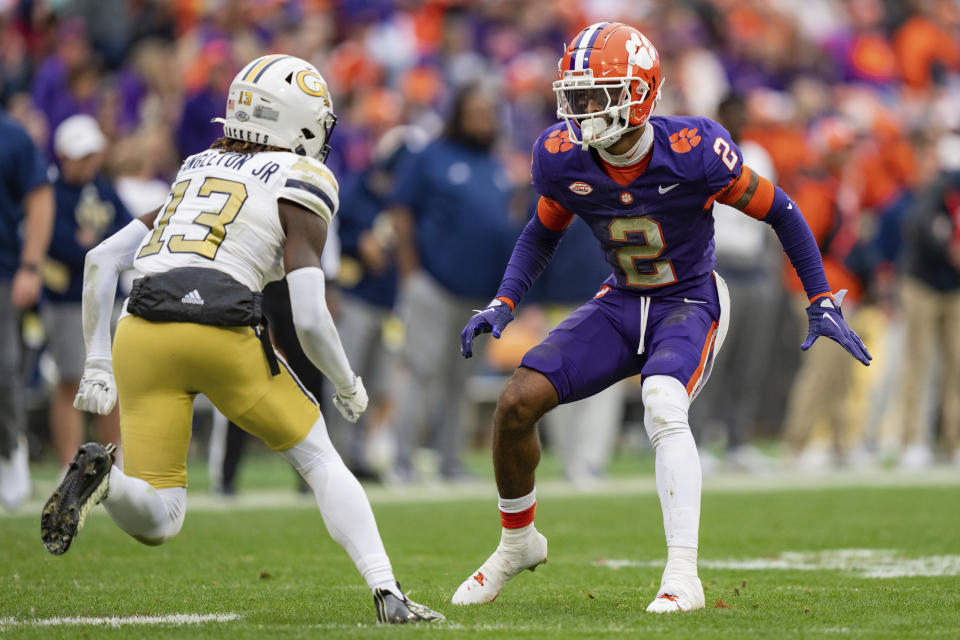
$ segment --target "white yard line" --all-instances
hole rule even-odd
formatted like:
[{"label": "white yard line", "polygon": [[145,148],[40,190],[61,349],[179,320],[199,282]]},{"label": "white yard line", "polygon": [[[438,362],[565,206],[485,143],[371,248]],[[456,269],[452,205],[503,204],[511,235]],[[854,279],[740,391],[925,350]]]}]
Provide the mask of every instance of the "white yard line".
[{"label": "white yard line", "polygon": [[[736,559],[720,559],[700,558],[700,568],[711,569],[755,570],[840,570],[860,577],[871,578],[893,578],[923,576],[930,577],[960,575],[960,555],[943,555],[919,557],[907,557],[898,550],[884,549],[840,549],[832,550],[800,552],[796,551],[784,552],[772,557]],[[659,568],[664,565],[663,560],[642,561],[625,559],[602,559],[594,562],[594,566],[604,566],[615,570],[632,567]]]},{"label": "white yard line", "polygon": [[[960,473],[951,468],[938,468],[920,473],[907,473],[880,470],[863,472],[839,471],[811,474],[789,471],[764,475],[738,474],[719,474],[704,478],[704,493],[756,493],[787,490],[808,491],[843,488],[960,487]],[[496,488],[492,481],[446,484],[434,481],[402,486],[366,486],[366,492],[373,504],[437,503],[470,500],[495,500]],[[221,498],[205,492],[188,490],[187,507],[189,513],[250,510],[302,508],[315,509],[316,505],[312,496],[299,494],[292,490],[271,489],[244,492],[233,498]],[[656,493],[653,475],[611,479],[586,488],[577,488],[561,480],[547,480],[536,484],[540,498],[552,498],[582,495],[595,496],[652,495]],[[36,517],[54,486],[48,483],[36,483],[33,498],[15,512],[0,511],[0,519],[7,517]],[[103,512],[97,508],[94,514]]]},{"label": "white yard line", "polygon": [[226,614],[176,614],[157,616],[94,617],[59,617],[36,619],[0,618],[0,630],[9,627],[40,627],[63,626],[105,626],[115,628],[126,626],[141,626],[162,625],[177,626],[203,624],[213,622],[217,623],[232,622],[242,617],[235,613]]}]

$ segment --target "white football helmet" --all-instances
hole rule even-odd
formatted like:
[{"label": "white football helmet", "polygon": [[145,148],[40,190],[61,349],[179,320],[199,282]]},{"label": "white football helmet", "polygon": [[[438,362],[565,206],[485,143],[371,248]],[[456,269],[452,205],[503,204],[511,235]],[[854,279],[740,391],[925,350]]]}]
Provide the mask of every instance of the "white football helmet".
[{"label": "white football helmet", "polygon": [[215,118],[214,122],[223,123],[226,137],[289,149],[296,154],[311,156],[324,162],[330,150],[329,140],[337,120],[328,86],[316,68],[305,60],[289,55],[273,54],[258,58],[248,64],[233,80],[229,89],[225,118]]}]

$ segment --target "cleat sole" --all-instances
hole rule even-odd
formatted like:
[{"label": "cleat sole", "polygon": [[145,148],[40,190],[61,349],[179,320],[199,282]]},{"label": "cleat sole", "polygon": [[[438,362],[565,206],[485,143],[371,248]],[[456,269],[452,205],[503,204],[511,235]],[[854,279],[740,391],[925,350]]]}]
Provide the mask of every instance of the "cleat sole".
[{"label": "cleat sole", "polygon": [[93,507],[105,498],[108,492],[110,468],[113,462],[113,454],[115,447],[111,444],[104,448],[94,442],[81,447],[60,484],[45,504],[41,514],[41,540],[47,551],[54,555],[62,555],[68,550]]}]

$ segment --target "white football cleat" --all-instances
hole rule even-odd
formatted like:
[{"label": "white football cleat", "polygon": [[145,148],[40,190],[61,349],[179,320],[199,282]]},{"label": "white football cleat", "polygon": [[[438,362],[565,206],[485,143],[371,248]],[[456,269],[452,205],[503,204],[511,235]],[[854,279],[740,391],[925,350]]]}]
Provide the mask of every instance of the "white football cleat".
[{"label": "white football cleat", "polygon": [[547,539],[531,525],[529,531],[524,531],[524,539],[515,541],[504,540],[509,535],[506,530],[500,544],[495,551],[478,570],[463,582],[452,597],[452,603],[456,605],[478,604],[493,602],[507,582],[525,570],[533,571],[538,566],[547,562]]},{"label": "white football cleat", "polygon": [[656,597],[645,610],[652,613],[667,613],[700,609],[705,608],[705,597],[701,582],[697,576],[689,579],[673,581],[669,584],[662,585]]},{"label": "white football cleat", "polygon": [[29,464],[27,439],[21,434],[17,439],[17,446],[10,454],[9,458],[0,457],[0,502],[7,510],[14,510],[20,507],[30,495],[30,483]]}]

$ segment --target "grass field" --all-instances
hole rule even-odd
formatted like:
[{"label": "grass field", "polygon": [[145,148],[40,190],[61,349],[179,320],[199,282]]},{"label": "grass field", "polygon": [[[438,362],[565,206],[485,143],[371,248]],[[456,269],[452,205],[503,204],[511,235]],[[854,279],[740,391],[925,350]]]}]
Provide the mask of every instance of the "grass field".
[{"label": "grass field", "polygon": [[[787,489],[781,481],[708,481],[703,503],[701,559],[708,609],[690,614],[655,616],[642,611],[656,591],[664,554],[660,511],[651,476],[620,480],[595,493],[570,495],[556,481],[541,488],[536,523],[550,541],[550,563],[511,582],[493,605],[455,609],[448,601],[456,586],[494,549],[499,525],[490,486],[464,488],[454,495],[437,490],[371,491],[375,511],[398,577],[412,598],[445,612],[449,622],[428,628],[377,628],[371,598],[344,552],[329,539],[313,503],[279,488],[293,484],[286,468],[264,472],[277,488],[225,503],[209,499],[201,488],[191,487],[186,524],[178,537],[160,548],[143,547],[120,532],[99,507],[70,551],[62,557],[49,556],[39,543],[38,502],[22,514],[0,518],[0,636],[34,638],[82,637],[127,638],[358,638],[395,636],[531,638],[646,637],[687,638],[960,638],[960,482],[948,476],[923,479],[889,475],[863,482],[857,478]],[[221,617],[174,620],[174,614]]]}]

